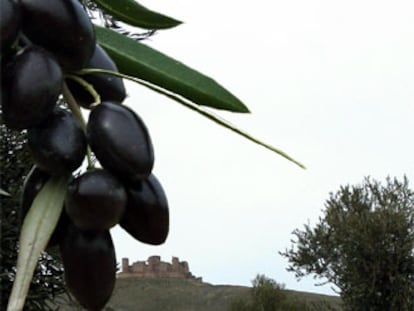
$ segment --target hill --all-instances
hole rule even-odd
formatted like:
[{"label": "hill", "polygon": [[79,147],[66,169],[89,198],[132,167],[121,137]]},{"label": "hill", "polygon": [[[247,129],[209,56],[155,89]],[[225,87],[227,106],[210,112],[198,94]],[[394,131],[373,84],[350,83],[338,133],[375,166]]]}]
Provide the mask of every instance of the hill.
[{"label": "hill", "polygon": [[[110,311],[114,310],[119,311],[225,311],[233,299],[249,297],[249,287],[224,285],[212,285],[191,280],[172,278],[128,278],[124,279],[117,279],[117,283],[112,297],[104,311]],[[338,297],[293,291],[286,291],[288,295],[295,299],[300,299],[312,303],[328,305],[332,306],[333,310],[339,310],[340,299]],[[64,311],[82,310],[79,307],[65,305],[60,309]]]}]

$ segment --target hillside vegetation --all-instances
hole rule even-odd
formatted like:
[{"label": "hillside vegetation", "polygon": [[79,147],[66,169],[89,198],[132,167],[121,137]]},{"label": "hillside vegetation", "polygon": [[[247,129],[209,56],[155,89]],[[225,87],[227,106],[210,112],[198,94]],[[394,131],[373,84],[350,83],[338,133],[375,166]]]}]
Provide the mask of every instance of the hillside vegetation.
[{"label": "hillside vegetation", "polygon": [[[224,285],[213,285],[206,283],[202,283],[191,280],[168,278],[129,278],[125,279],[118,279],[116,285],[113,296],[104,311],[110,311],[114,310],[119,311],[226,311],[231,302],[235,299],[240,298],[245,298],[249,296],[249,287]],[[330,305],[335,310],[339,310],[340,299],[338,297],[291,291],[286,291],[288,295],[295,299],[303,299],[308,302],[326,305]],[[72,305],[64,305],[60,310],[65,311],[82,310],[82,308]]]}]

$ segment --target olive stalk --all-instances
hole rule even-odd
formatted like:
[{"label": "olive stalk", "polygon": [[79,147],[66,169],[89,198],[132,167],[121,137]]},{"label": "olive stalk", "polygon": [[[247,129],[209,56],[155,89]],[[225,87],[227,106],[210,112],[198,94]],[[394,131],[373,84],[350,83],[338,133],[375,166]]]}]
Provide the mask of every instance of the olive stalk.
[{"label": "olive stalk", "polygon": [[281,150],[254,137],[248,133],[238,128],[226,120],[177,95],[151,83],[141,79],[113,71],[100,69],[83,69],[75,73],[80,75],[89,74],[101,73],[108,74],[119,77],[127,79],[144,86],[175,101],[196,112],[216,123],[230,130],[254,143],[263,147],[279,155],[303,169],[307,169],[304,165],[290,156],[286,153]]},{"label": "olive stalk", "polygon": [[90,106],[95,106],[101,102],[101,100],[100,96],[96,91],[92,84],[89,83],[83,79],[77,76],[69,74],[66,74],[65,77],[74,81],[78,83],[94,98],[94,103]]},{"label": "olive stalk", "polygon": [[[70,109],[74,115],[80,122],[83,129],[86,135],[86,129],[87,125],[86,122],[76,101],[68,87],[66,83],[64,81],[62,89],[62,93]],[[94,168],[94,162],[92,158],[92,154],[89,144],[87,147],[87,152],[88,170]]]}]

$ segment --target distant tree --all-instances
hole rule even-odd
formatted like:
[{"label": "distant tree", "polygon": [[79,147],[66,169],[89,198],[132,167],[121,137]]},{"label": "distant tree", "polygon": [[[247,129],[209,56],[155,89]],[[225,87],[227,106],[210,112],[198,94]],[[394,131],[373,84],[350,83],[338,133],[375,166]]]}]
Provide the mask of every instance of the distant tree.
[{"label": "distant tree", "polygon": [[229,311],[303,311],[320,310],[318,311],[328,310],[318,303],[318,307],[316,308],[302,301],[294,300],[287,295],[284,289],[284,285],[278,283],[274,280],[259,274],[255,278],[252,282],[252,287],[250,291],[250,297],[246,297],[245,299],[236,299],[230,304]]},{"label": "distant tree", "polygon": [[252,291],[253,305],[255,306],[254,310],[273,311],[280,310],[278,306],[280,306],[285,299],[286,301],[286,295],[283,291],[284,285],[276,282],[275,280],[268,278],[264,275],[257,275],[255,279],[252,282]]},{"label": "distant tree", "polygon": [[385,186],[366,177],[361,185],[342,187],[326,201],[324,213],[313,230],[309,225],[305,225],[303,230],[296,229],[293,233],[296,239],[292,241],[291,248],[280,254],[289,260],[288,271],[295,272],[297,279],[313,273],[315,278],[325,279],[338,287],[346,310],[408,310],[414,310],[414,193],[409,189],[407,177],[402,181],[387,179]]},{"label": "distant tree", "polygon": [[[1,112],[0,115],[0,188],[10,193],[10,196],[0,196],[0,310],[6,310],[15,274],[18,249],[18,241],[20,228],[22,221],[22,213],[19,204],[23,181],[32,165],[32,161],[26,145],[26,136],[24,132],[8,130],[1,122]],[[63,286],[63,269],[61,263],[53,254],[43,253],[40,259],[31,285],[29,294],[25,306],[25,310],[34,311],[46,311],[55,309],[53,302],[57,295],[61,294],[66,291]]]}]

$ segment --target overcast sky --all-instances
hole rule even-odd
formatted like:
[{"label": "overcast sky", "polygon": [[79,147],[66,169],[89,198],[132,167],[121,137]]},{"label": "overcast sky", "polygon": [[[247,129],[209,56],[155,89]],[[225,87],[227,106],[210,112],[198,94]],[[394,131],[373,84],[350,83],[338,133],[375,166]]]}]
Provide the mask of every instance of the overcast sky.
[{"label": "overcast sky", "polygon": [[277,253],[290,246],[291,232],[309,222],[316,223],[330,192],[338,191],[340,185],[360,183],[367,174],[381,181],[388,175],[400,178],[405,174],[414,183],[414,5],[413,1],[351,0],[235,1],[152,0],[140,3],[186,22],[175,29],[159,32],[146,43],[200,71],[214,78],[242,100],[253,113],[246,115],[217,112],[222,116],[254,135],[282,149],[307,166],[307,171],[236,135],[172,101],[136,85],[127,83],[129,97],[125,103],[142,116],[152,136],[156,158],[154,172],[163,184],[170,203],[171,230],[167,242],[161,246],[147,246],[132,239],[118,227],[112,230],[119,260],[128,256],[131,261],[143,260],[152,255],[161,255],[163,260],[170,261],[173,255],[188,261],[192,272],[209,283],[247,285],[260,272],[292,289],[326,293],[332,293],[329,286],[315,287],[312,277],[297,282],[292,273],[286,273],[287,261]]}]

